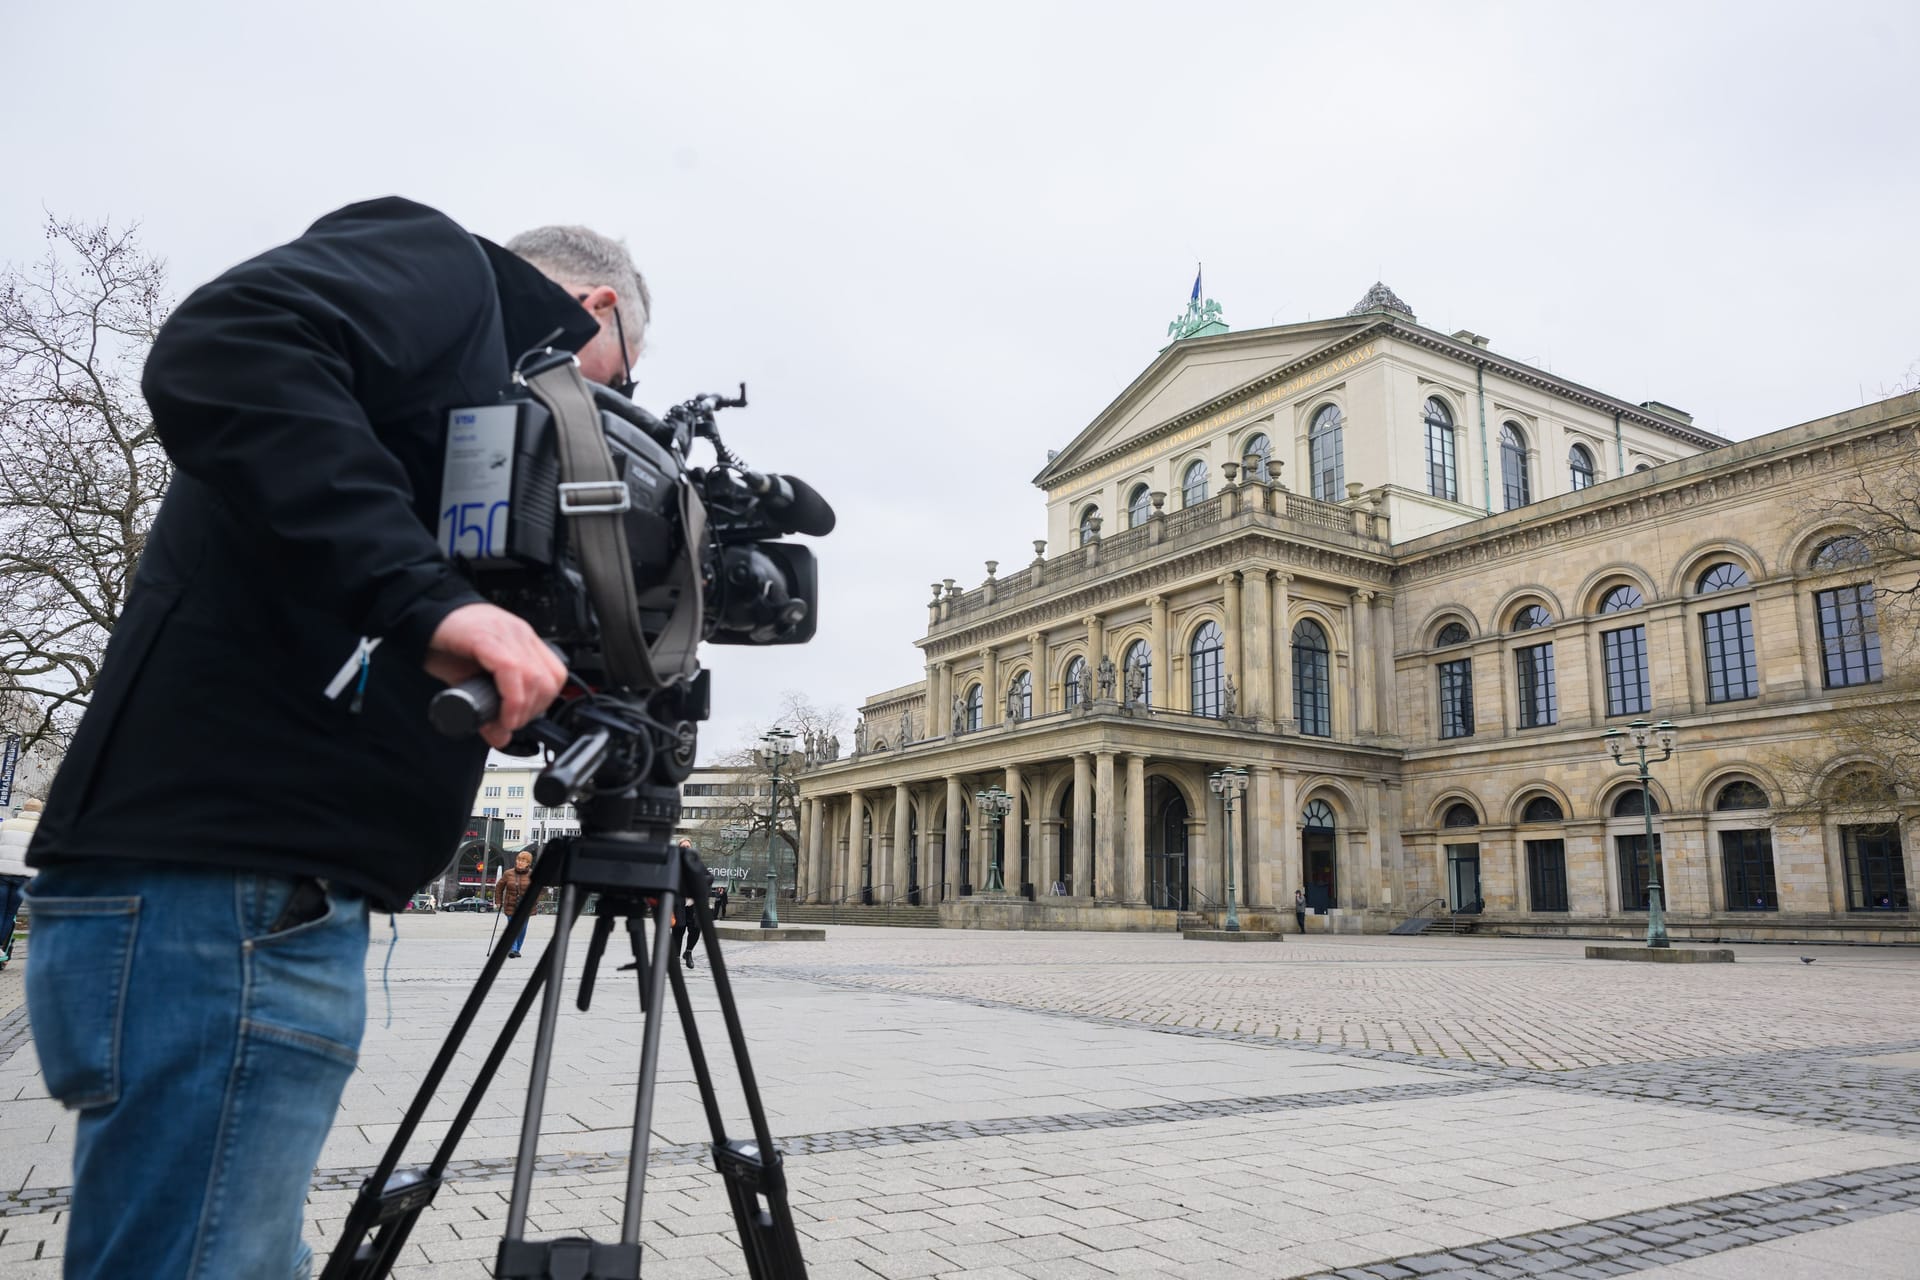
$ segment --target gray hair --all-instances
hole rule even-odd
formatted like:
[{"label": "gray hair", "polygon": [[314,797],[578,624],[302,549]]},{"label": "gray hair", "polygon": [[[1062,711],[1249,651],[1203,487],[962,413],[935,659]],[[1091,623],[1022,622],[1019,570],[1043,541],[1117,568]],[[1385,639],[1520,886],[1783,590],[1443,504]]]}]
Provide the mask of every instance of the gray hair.
[{"label": "gray hair", "polygon": [[576,284],[610,286],[618,296],[617,307],[629,347],[638,347],[651,316],[651,298],[646,282],[634,264],[624,243],[582,226],[551,225],[524,232],[507,242],[506,248],[547,273]]}]

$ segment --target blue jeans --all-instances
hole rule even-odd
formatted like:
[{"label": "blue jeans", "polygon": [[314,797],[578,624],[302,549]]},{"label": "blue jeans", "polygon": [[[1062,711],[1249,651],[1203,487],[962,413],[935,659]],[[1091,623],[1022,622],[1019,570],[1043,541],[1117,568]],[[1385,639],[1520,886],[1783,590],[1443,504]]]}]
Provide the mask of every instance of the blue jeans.
[{"label": "blue jeans", "polygon": [[183,866],[119,863],[49,869],[32,883],[33,945],[25,976],[34,1043],[51,1096],[79,1112],[65,1266],[67,1280],[133,1276],[218,1280],[236,1277],[305,1277],[312,1254],[301,1238],[306,1194],[364,1032],[368,907],[361,895],[334,887],[312,920],[273,930],[299,881],[289,877]]},{"label": "blue jeans", "polygon": [[514,937],[509,948],[510,952],[517,954],[521,951],[531,922],[531,915],[523,922],[516,937]]},{"label": "blue jeans", "polygon": [[14,928],[28,878],[23,876],[0,875],[0,950],[10,955]]}]

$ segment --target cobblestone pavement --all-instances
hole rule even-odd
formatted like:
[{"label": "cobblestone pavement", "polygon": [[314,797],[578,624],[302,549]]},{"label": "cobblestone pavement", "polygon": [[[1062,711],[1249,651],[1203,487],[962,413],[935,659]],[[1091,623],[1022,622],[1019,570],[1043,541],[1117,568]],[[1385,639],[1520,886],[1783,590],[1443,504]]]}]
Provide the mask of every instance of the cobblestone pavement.
[{"label": "cobblestone pavement", "polygon": [[[976,933],[832,928],[825,944],[729,944],[729,960],[775,1132],[785,1148],[804,1252],[815,1280],[964,1276],[1008,1280],[1174,1277],[1642,1275],[1667,1280],[1920,1276],[1920,956],[1892,950],[1741,948],[1735,966],[1637,966],[1584,961],[1579,944],[1509,940],[1338,938],[1251,948],[1153,936]],[[482,955],[488,921],[449,916],[403,920],[390,974],[391,1026],[373,948],[368,1039],[310,1198],[309,1239],[324,1253],[359,1181],[378,1156]],[[641,1025],[630,992],[604,982],[591,1015],[567,1007],[546,1110],[532,1231],[616,1236]],[[0,1275],[57,1275],[72,1125],[40,1088],[19,1005],[19,965],[0,972]],[[642,1237],[652,1280],[745,1275],[677,1027],[666,1032]],[[479,1113],[448,1187],[412,1236],[397,1277],[485,1276],[499,1237],[526,1068],[522,1044]],[[471,1067],[509,1003],[492,998],[464,1060]],[[716,1038],[710,978],[698,971],[694,999]],[[443,1133],[457,1100],[447,1096],[429,1114],[425,1138]],[[722,1051],[722,1094],[737,1102]]]}]

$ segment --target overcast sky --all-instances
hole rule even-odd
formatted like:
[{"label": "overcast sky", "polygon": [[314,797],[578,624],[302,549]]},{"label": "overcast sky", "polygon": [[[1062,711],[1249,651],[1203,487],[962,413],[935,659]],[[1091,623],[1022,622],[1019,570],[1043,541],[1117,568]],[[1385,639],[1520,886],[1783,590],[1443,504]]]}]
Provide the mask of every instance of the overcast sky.
[{"label": "overcast sky", "polygon": [[1236,330],[1342,313],[1381,277],[1433,328],[1490,334],[1496,350],[1633,401],[1659,398],[1740,439],[1853,406],[1906,379],[1920,355],[1918,212],[1920,8],[1907,3],[1590,5],[1576,18],[1561,5],[784,4],[220,3],[9,5],[0,23],[0,67],[12,106],[0,200],[0,259],[34,257],[44,213],[139,222],[180,293],[345,202],[396,191],[429,202],[495,239],[543,222],[583,222],[626,238],[651,282],[657,311],[638,393],[653,408],[747,380],[753,407],[722,420],[731,446],[759,468],[802,473],[839,507],[841,530],[823,544],[821,634],[806,649],[717,652],[713,751],[734,746],[789,688],[841,706],[917,677],[929,582],[977,583],[987,558],[1023,564],[1046,527],[1032,475],[1155,357],[1203,259],[1207,288]]}]

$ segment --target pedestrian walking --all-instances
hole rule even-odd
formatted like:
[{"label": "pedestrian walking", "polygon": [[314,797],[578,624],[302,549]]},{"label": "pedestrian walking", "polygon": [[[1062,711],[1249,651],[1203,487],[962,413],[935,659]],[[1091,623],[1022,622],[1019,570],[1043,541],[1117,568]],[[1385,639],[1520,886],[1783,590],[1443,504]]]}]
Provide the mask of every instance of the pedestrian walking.
[{"label": "pedestrian walking", "polygon": [[[517,853],[514,867],[510,869],[503,866],[496,882],[496,900],[500,913],[510,917],[530,886],[532,878],[533,854],[531,847]],[[508,958],[519,958],[531,919],[531,911],[516,935],[509,943]]]},{"label": "pedestrian walking", "polygon": [[0,824],[0,965],[10,962],[12,955],[14,929],[26,887],[32,874],[24,859],[42,808],[40,800],[28,799],[21,807],[21,812]]},{"label": "pedestrian walking", "polygon": [[1296,888],[1294,896],[1294,911],[1298,932],[1304,934],[1305,930],[1306,900],[1303,888]]},{"label": "pedestrian walking", "polygon": [[728,894],[727,886],[724,882],[715,887],[714,897],[715,917],[721,919],[725,919],[727,914]]}]

